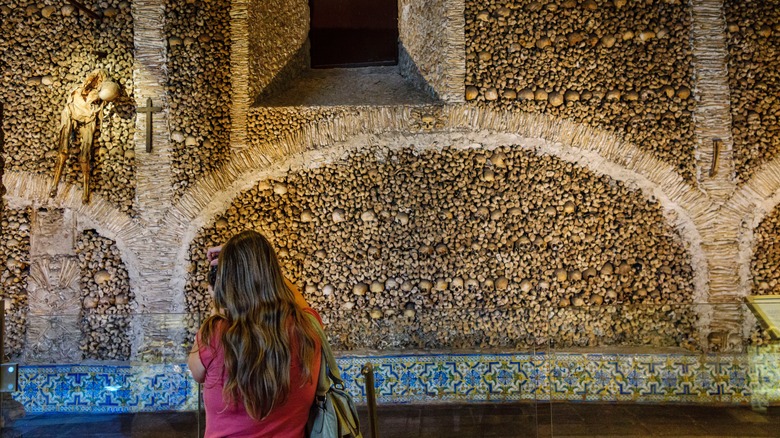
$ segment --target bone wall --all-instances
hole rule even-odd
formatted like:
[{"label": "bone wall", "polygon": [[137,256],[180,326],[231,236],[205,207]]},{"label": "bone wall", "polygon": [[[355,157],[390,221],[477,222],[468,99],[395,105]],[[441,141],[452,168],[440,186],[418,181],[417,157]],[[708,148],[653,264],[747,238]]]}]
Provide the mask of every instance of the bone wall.
[{"label": "bone wall", "polygon": [[133,310],[134,294],[130,289],[128,274],[115,243],[110,239],[102,237],[92,230],[86,230],[79,237],[76,248],[80,264],[83,314],[81,323],[83,336],[80,347],[85,359],[113,360],[126,360],[130,358],[130,314]]},{"label": "bone wall", "polygon": [[205,291],[206,262],[204,248],[218,244],[242,229],[253,228],[267,235],[276,248],[286,273],[299,284],[308,300],[324,316],[338,348],[455,348],[528,346],[553,341],[558,345],[616,345],[695,346],[694,311],[685,305],[693,302],[692,272],[688,256],[676,231],[666,225],[658,204],[643,198],[638,190],[559,159],[506,145],[494,151],[453,149],[423,150],[408,147],[396,150],[370,149],[344,155],[332,164],[291,173],[279,179],[263,181],[238,196],[227,210],[198,234],[190,248],[190,276],[185,290],[189,311],[208,312],[209,298]]},{"label": "bone wall", "polygon": [[249,17],[248,24],[248,50],[249,56],[246,61],[249,65],[249,96],[253,99],[270,94],[283,88],[287,82],[308,67],[309,57],[307,40],[309,28],[310,15],[308,2],[304,0],[254,0],[249,3],[248,8]]},{"label": "bone wall", "polygon": [[754,253],[751,268],[751,272],[753,281],[752,286],[752,294],[756,295],[775,294],[780,294],[780,238],[780,207],[776,207],[770,214],[766,216],[759,226],[755,229],[755,242]]},{"label": "bone wall", "polygon": [[[692,113],[703,94],[691,54],[692,25],[717,29],[696,19],[688,3],[672,0],[636,2],[595,0],[497,3],[472,1],[465,4],[462,61],[466,76],[457,86],[468,103],[413,107],[250,108],[242,99],[253,94],[259,69],[282,65],[244,56],[246,72],[236,70],[241,57],[235,56],[237,5],[283,8],[282,2],[164,0],[165,11],[164,34],[146,49],[168,44],[164,73],[142,71],[167,87],[154,104],[168,105],[168,118],[154,118],[171,136],[173,193],[133,205],[136,178],[166,165],[159,152],[141,156],[152,164],[145,170],[133,158],[133,111],[117,104],[96,144],[93,190],[102,199],[82,207],[70,191],[51,202],[42,193],[54,162],[53,138],[66,92],[94,67],[106,67],[128,92],[146,96],[131,76],[133,37],[144,27],[132,20],[127,2],[86,2],[105,17],[100,24],[66,6],[9,1],[0,6],[4,34],[0,96],[6,103],[4,169],[11,206],[4,214],[18,218],[3,225],[2,234],[19,245],[17,262],[2,258],[3,278],[14,306],[17,339],[23,331],[26,275],[24,229],[27,205],[68,208],[101,233],[82,235],[83,281],[84,303],[99,302],[85,314],[84,329],[96,336],[83,344],[85,356],[97,359],[127,358],[145,347],[122,314],[138,296],[138,308],[177,312],[183,296],[188,310],[205,311],[201,249],[248,225],[265,231],[286,248],[286,269],[334,325],[340,348],[515,347],[551,342],[563,346],[628,345],[701,346],[708,330],[729,342],[745,316],[736,310],[747,291],[773,290],[777,230],[770,217],[756,230],[754,253],[734,257],[743,222],[758,205],[770,211],[767,200],[780,186],[780,172],[772,172],[776,118],[776,35],[774,2],[726,2],[733,127],[738,176],[745,186],[730,185],[734,163],[722,166],[720,178],[711,182],[723,197],[717,202],[695,176],[707,172],[710,152],[694,145]],[[287,193],[273,195],[262,183],[236,197],[232,206],[213,222],[213,200],[246,186],[253,175],[310,150],[327,148],[360,135],[475,132],[484,130],[546,141],[585,159],[572,165],[512,142],[496,143],[509,158],[529,169],[551,169],[553,176],[514,173],[521,165],[494,168],[489,152],[424,144],[415,149],[366,149],[328,164],[265,180],[286,183]],[[457,68],[457,41],[436,33],[434,22],[455,23],[458,2],[404,2],[412,14],[403,32],[414,45],[416,66],[435,89]],[[331,225],[333,214],[309,203],[301,194],[343,210],[348,220]],[[682,220],[664,218],[648,193],[654,191]],[[123,274],[102,286],[96,279],[101,263]],[[706,315],[691,311],[691,302],[719,303]],[[300,30],[297,25],[256,44],[282,40]],[[73,157],[66,170],[67,181],[76,183],[79,176]],[[189,252],[190,274],[178,275],[179,263]],[[578,193],[573,213],[562,212],[569,197]],[[399,225],[400,206],[408,206],[406,229]],[[362,223],[366,205],[374,209],[375,220]],[[268,73],[262,80],[283,82],[284,73]],[[619,171],[638,175],[629,182],[617,182]],[[269,205],[284,211],[275,226]],[[245,33],[262,34],[254,18]],[[338,248],[321,259],[314,248]],[[480,231],[485,235],[475,242],[460,238]],[[715,11],[721,11],[717,1],[698,0]],[[208,216],[202,231],[187,227]],[[434,18],[425,4],[446,10]],[[279,54],[292,54],[298,46],[279,47]],[[306,205],[312,211],[312,222],[302,222]],[[374,195],[378,188],[391,186],[394,193]],[[679,222],[687,223],[683,245],[680,240]],[[433,216],[433,211],[452,211],[452,218]],[[367,253],[388,246],[375,260]],[[375,210],[375,198],[391,206]],[[325,224],[332,234],[310,229]],[[583,233],[566,231],[577,222]],[[521,215],[508,215],[515,202]],[[105,344],[117,332],[117,346]],[[393,264],[394,259],[408,260],[409,266]],[[657,246],[663,257],[650,257]],[[612,234],[614,242],[598,241]]]},{"label": "bone wall", "polygon": [[694,177],[694,137],[692,113],[694,106],[689,4],[685,2],[662,0],[639,2],[586,0],[581,2],[570,0],[546,2],[524,0],[509,3],[466,1],[466,99],[481,105],[550,114],[615,132],[677,167],[685,178],[692,181]]},{"label": "bone wall", "polygon": [[299,134],[306,127],[321,122],[331,121],[351,110],[344,107],[311,108],[297,107],[254,107],[250,112],[247,125],[249,144],[253,147],[260,147],[265,144],[274,144],[285,138]]},{"label": "bone wall", "polygon": [[745,1],[726,0],[724,9],[728,22],[727,26],[729,53],[729,85],[731,92],[732,129],[735,145],[735,164],[738,178],[743,182],[749,180],[759,166],[777,157],[780,147],[780,23],[780,3],[776,0],[749,0]]},{"label": "bone wall", "polygon": [[0,296],[6,300],[6,338],[5,342],[6,354],[12,357],[20,354],[24,346],[27,306],[27,282],[29,274],[30,234],[30,209],[15,209],[7,208],[0,211],[0,225],[3,231],[3,238],[0,242],[0,265],[2,269],[0,276]]},{"label": "bone wall", "polygon": [[463,0],[429,0],[419,1],[399,0],[398,5],[398,21],[400,46],[399,63],[402,74],[426,92],[448,102],[463,102],[463,83],[465,71]]},{"label": "bone wall", "polygon": [[227,0],[193,2],[189,0],[168,0],[165,15],[165,34],[168,39],[168,67],[167,90],[170,101],[169,129],[173,146],[172,168],[175,196],[181,195],[192,183],[205,174],[218,168],[226,159],[230,137],[230,103],[231,99],[230,72],[230,9],[231,2]]},{"label": "bone wall", "polygon": [[[755,245],[753,249],[753,257],[751,261],[750,272],[752,281],[751,295],[761,295],[780,294],[780,206],[778,206],[765,217],[754,231],[755,239]],[[751,341],[756,344],[768,343],[770,338],[768,333],[757,324],[751,333]]]},{"label": "bone wall", "polygon": [[[130,99],[132,94],[133,36],[133,22],[128,1],[112,0],[98,2],[90,0],[83,3],[104,17],[98,22],[77,11],[73,6],[52,2],[31,3],[17,0],[7,0],[0,9],[0,31],[5,37],[0,42],[3,64],[0,80],[0,98],[5,104],[4,120],[6,169],[52,175],[57,155],[57,136],[61,113],[70,91],[82,84],[88,73],[97,68],[105,68],[111,78],[122,87],[123,95],[106,108],[100,132],[94,136],[91,189],[93,194],[103,197],[123,212],[132,213],[135,190],[134,153],[132,145],[135,111]],[[81,170],[78,164],[78,143],[73,141],[62,179],[81,187]]]}]

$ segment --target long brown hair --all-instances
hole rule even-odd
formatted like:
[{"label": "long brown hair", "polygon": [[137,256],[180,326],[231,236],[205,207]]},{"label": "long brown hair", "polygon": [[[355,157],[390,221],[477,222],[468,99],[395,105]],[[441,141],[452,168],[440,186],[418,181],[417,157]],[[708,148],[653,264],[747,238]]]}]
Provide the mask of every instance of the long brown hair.
[{"label": "long brown hair", "polygon": [[265,237],[254,231],[248,230],[235,235],[224,245],[219,257],[214,294],[215,305],[221,314],[209,317],[202,325],[201,339],[208,343],[220,322],[224,321],[226,327],[221,334],[221,343],[224,350],[226,378],[222,394],[233,405],[241,400],[248,414],[256,420],[266,417],[273,408],[284,403],[290,391],[291,337],[296,338],[298,349],[297,354],[302,366],[302,379],[309,382],[312,376],[311,364],[316,353],[315,334],[310,321],[296,304],[292,291],[286,286],[275,252]]}]

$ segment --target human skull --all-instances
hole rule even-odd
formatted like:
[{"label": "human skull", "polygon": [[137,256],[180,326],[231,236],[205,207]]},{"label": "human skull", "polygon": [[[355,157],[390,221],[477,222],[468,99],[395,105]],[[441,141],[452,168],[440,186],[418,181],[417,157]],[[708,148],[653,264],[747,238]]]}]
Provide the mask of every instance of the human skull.
[{"label": "human skull", "polygon": [[120,86],[115,82],[107,80],[102,82],[98,95],[100,99],[106,102],[110,102],[114,100],[119,96],[120,92]]}]

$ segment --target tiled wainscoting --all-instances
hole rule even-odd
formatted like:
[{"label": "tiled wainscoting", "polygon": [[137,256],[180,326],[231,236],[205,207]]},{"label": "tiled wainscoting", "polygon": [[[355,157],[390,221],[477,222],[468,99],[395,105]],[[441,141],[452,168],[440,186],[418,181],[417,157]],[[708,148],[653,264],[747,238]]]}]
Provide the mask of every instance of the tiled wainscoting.
[{"label": "tiled wainscoting", "polygon": [[[763,401],[779,400],[780,368],[780,349],[740,355],[531,353],[499,354],[405,354],[338,357],[338,362],[347,386],[359,403],[365,401],[364,379],[360,369],[369,360],[374,366],[378,403],[396,403],[539,401],[591,401],[610,402],[750,404],[754,396],[760,395]],[[83,412],[106,413],[196,409],[198,405],[198,386],[191,380],[185,365],[58,365],[44,366],[20,366],[19,390],[13,397],[25,406],[27,412]]]},{"label": "tiled wainscoting", "polygon": [[143,365],[127,366],[105,365],[39,365],[37,366],[19,366],[19,391],[13,394],[14,399],[20,402],[24,407],[26,412],[69,412],[116,413],[198,409],[198,386],[189,375],[186,365]]}]

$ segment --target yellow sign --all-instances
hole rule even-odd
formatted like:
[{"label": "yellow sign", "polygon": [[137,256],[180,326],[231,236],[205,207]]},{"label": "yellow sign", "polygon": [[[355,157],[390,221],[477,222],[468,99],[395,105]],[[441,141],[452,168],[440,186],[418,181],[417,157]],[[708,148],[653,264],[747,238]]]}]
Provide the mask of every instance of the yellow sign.
[{"label": "yellow sign", "polygon": [[773,339],[780,339],[780,295],[765,295],[761,296],[747,296],[747,305],[758,318],[761,324],[769,333]]}]

